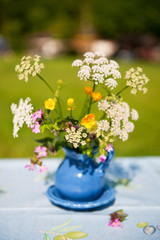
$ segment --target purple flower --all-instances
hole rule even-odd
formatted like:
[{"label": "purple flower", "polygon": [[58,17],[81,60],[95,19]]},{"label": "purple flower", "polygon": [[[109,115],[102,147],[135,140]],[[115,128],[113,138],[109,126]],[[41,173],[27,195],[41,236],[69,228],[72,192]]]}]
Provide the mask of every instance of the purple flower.
[{"label": "purple flower", "polygon": [[29,171],[34,171],[36,168],[37,167],[33,164],[29,164],[31,165],[25,165],[25,168],[28,168]]},{"label": "purple flower", "polygon": [[113,145],[109,144],[108,144],[105,149],[107,152],[113,151],[114,150]]},{"label": "purple flower", "polygon": [[99,161],[104,162],[105,162],[105,161],[107,157],[103,154],[102,154],[99,159]]},{"label": "purple flower", "polygon": [[41,109],[37,111],[32,114],[32,118],[33,122],[36,122],[37,119],[42,118],[42,115],[43,113]]},{"label": "purple flower", "polygon": [[41,166],[40,167],[38,171],[38,173],[44,172],[44,171],[48,170],[48,167],[47,167],[43,165]]},{"label": "purple flower", "polygon": [[32,125],[31,129],[32,127],[32,132],[36,133],[40,133],[41,132],[40,128],[40,124],[37,122],[36,121],[34,125]]},{"label": "purple flower", "polygon": [[43,157],[47,157],[47,148],[43,146],[38,146],[37,148],[36,146],[34,153],[38,153],[37,157],[39,158]]},{"label": "purple flower", "polygon": [[111,220],[108,224],[108,226],[115,227],[121,227],[122,229],[122,226],[120,220],[118,218],[113,221]]}]

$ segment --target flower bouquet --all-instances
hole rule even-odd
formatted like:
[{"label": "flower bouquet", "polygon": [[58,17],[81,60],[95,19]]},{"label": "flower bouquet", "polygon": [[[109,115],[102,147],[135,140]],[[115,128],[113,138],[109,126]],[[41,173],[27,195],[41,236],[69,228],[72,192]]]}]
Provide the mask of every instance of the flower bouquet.
[{"label": "flower bouquet", "polygon": [[[40,56],[35,55],[34,57],[27,56],[22,58],[20,64],[15,66],[15,71],[18,72],[18,76],[19,80],[24,80],[28,82],[29,77],[37,77],[44,82],[52,93],[53,97],[46,100],[43,107],[38,109],[34,109],[31,103],[31,99],[29,97],[24,100],[20,99],[19,104],[11,104],[11,110],[14,115],[13,122],[14,126],[13,133],[14,138],[18,137],[18,131],[23,126],[24,122],[35,134],[47,132],[47,131],[51,133],[51,137],[46,137],[36,141],[40,144],[35,149],[30,163],[31,164],[24,166],[30,170],[35,170],[37,165],[40,167],[38,172],[42,172],[48,168],[42,163],[42,157],[47,157],[49,153],[54,154],[61,148],[67,148],[73,150],[79,153],[85,154],[92,158],[95,147],[100,154],[99,161],[105,162],[109,151],[113,149],[112,143],[118,138],[125,142],[128,138],[128,134],[134,130],[134,124],[131,120],[136,121],[138,118],[138,113],[134,108],[130,109],[129,104],[122,99],[122,92],[127,89],[130,89],[131,94],[135,94],[139,91],[146,94],[147,90],[145,86],[149,80],[143,72],[143,70],[139,67],[136,69],[132,68],[127,71],[125,77],[126,83],[121,91],[113,94],[113,90],[118,86],[118,81],[121,77],[118,63],[113,60],[108,60],[103,53],[97,52],[96,53],[86,52],[83,60],[75,60],[71,65],[78,68],[78,72],[77,76],[81,81],[85,81],[86,85],[84,91],[86,98],[83,104],[80,115],[78,119],[74,119],[74,112],[76,108],[75,100],[71,97],[67,99],[66,106],[62,106],[59,94],[63,84],[62,80],[57,80],[57,86],[53,89],[48,83],[40,74],[42,69],[44,68],[44,64],[40,62]],[[92,105],[96,103],[100,114],[96,116],[92,109]],[[101,86],[105,94],[103,94],[97,90],[97,86]],[[64,117],[63,110],[66,107],[68,111],[68,115]]]}]

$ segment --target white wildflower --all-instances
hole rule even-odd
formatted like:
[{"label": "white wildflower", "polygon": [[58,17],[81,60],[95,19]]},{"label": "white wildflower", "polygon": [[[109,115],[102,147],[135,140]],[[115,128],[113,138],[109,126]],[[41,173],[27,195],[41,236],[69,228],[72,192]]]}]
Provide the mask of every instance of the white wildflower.
[{"label": "white wildflower", "polygon": [[119,70],[113,69],[111,71],[111,75],[116,79],[120,79],[121,77],[121,72],[120,74]]},{"label": "white wildflower", "polygon": [[81,67],[83,65],[83,61],[78,59],[76,60],[72,63],[72,67]]},{"label": "white wildflower", "polygon": [[87,136],[87,134],[86,133],[82,133],[82,131],[85,129],[82,127],[78,129],[76,129],[76,128],[72,126],[71,129],[69,128],[66,129],[67,134],[65,136],[66,141],[72,144],[73,144],[74,149],[75,148],[78,148],[80,144],[83,145],[85,144],[81,143],[85,140],[82,138],[86,138]]},{"label": "white wildflower", "polygon": [[39,63],[40,59],[40,56],[36,55],[33,58],[29,56],[25,57],[26,56],[22,57],[21,62],[19,65],[16,65],[15,70],[17,73],[18,71],[18,76],[19,80],[23,80],[24,79],[27,83],[29,78],[31,76],[36,76],[36,74],[40,74],[41,70],[42,69],[44,68],[44,64],[43,63]]},{"label": "white wildflower", "polygon": [[105,112],[110,106],[110,105],[107,100],[102,100],[98,102],[98,106],[99,110],[101,110]]},{"label": "white wildflower", "polygon": [[102,120],[97,123],[98,127],[97,126],[97,131],[102,131],[107,132],[110,126],[108,121],[106,120]]},{"label": "white wildflower", "polygon": [[11,106],[11,110],[14,115],[13,122],[13,134],[14,138],[17,137],[18,137],[18,132],[19,130],[23,125],[25,122],[28,127],[31,127],[33,123],[32,116],[33,107],[31,103],[28,103],[32,100],[28,97],[23,102],[23,99],[20,99],[18,107],[17,105],[13,103]]},{"label": "white wildflower", "polygon": [[127,140],[128,140],[128,133],[124,131],[121,131],[120,137],[118,138],[122,139],[123,142]]},{"label": "white wildflower", "polygon": [[125,79],[127,79],[126,85],[132,88],[131,91],[131,93],[135,95],[137,92],[138,91],[143,91],[141,92],[146,93],[148,89],[144,86],[148,83],[149,80],[143,72],[143,70],[141,68],[137,67],[137,69],[132,68],[127,71],[125,77]]},{"label": "white wildflower", "polygon": [[83,139],[83,141],[81,141],[81,145],[83,146],[87,144],[86,143]]},{"label": "white wildflower", "polygon": [[133,132],[134,128],[134,124],[132,123],[133,122],[127,121],[123,123],[123,130],[128,133],[129,133]]},{"label": "white wildflower", "polygon": [[89,66],[85,65],[83,66],[82,66],[78,73],[78,78],[79,76],[80,80],[84,80],[87,81],[90,77],[90,72],[91,70]]},{"label": "white wildflower", "polygon": [[86,132],[85,134],[84,132],[82,135],[83,138],[86,138],[87,136]]},{"label": "white wildflower", "polygon": [[92,64],[94,62],[93,58],[90,58],[88,57],[84,59],[84,63],[86,63],[88,65]]},{"label": "white wildflower", "polygon": [[138,112],[136,111],[138,110],[132,109],[131,114],[131,116],[132,120],[136,120],[134,121],[138,120],[139,116]]},{"label": "white wildflower", "polygon": [[99,58],[94,61],[94,65],[95,64],[99,65],[106,64],[108,63],[108,59],[104,57],[101,57]]},{"label": "white wildflower", "polygon": [[96,51],[95,54],[96,57],[105,57],[105,53],[100,51]]},{"label": "white wildflower", "polygon": [[89,58],[94,58],[95,56],[95,54],[91,52],[86,52],[84,55],[84,57]]},{"label": "white wildflower", "polygon": [[112,78],[107,78],[109,79],[105,80],[105,85],[106,85],[112,90],[118,85],[117,81]]},{"label": "white wildflower", "polygon": [[92,78],[95,82],[95,84],[99,84],[97,83],[103,84],[104,80],[104,75],[99,73],[96,73],[92,75]]},{"label": "white wildflower", "polygon": [[114,60],[110,60],[110,65],[113,66],[111,67],[116,69],[119,68],[119,64],[115,61]]},{"label": "white wildflower", "polygon": [[103,73],[103,69],[99,66],[98,65],[94,65],[92,68],[93,73]]}]

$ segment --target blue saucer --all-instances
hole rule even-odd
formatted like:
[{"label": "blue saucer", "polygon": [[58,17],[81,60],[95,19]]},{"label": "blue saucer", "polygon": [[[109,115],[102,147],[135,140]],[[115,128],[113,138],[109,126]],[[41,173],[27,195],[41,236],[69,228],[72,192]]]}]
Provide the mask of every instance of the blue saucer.
[{"label": "blue saucer", "polygon": [[65,208],[77,210],[85,210],[89,209],[98,208],[106,206],[110,204],[114,201],[115,195],[113,188],[106,186],[103,192],[98,199],[91,201],[85,202],[81,202],[65,199],[60,196],[56,190],[54,185],[52,186],[50,186],[47,191],[47,196],[50,201],[54,204]]}]

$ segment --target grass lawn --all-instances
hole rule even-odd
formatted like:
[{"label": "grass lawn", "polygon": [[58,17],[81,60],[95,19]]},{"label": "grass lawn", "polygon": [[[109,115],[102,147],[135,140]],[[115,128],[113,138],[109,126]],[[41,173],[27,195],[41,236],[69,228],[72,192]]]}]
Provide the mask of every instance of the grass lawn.
[{"label": "grass lawn", "polygon": [[[1,76],[0,93],[0,158],[15,157],[29,157],[31,156],[36,145],[34,138],[41,138],[40,134],[32,134],[30,129],[23,127],[19,134],[19,138],[13,140],[12,133],[12,115],[10,109],[12,102],[17,103],[21,97],[23,98],[30,97],[35,108],[43,108],[43,104],[45,100],[52,96],[52,94],[46,86],[37,77],[29,79],[28,83],[18,80],[14,68],[17,63],[19,63],[20,58],[14,58],[5,60],[0,59],[0,72]],[[138,110],[140,118],[135,124],[135,128],[134,132],[130,134],[128,141],[124,142],[120,140],[114,143],[114,145],[116,152],[116,156],[133,156],[160,155],[160,120],[159,122],[160,116],[160,70],[159,63],[141,62],[123,62],[119,61],[120,69],[123,77],[125,72],[132,66],[134,67],[138,66],[142,67],[147,76],[151,79],[148,85],[148,94],[139,93],[135,96],[130,94],[129,90],[126,90],[123,95],[125,101],[129,103],[130,107]],[[50,84],[54,88],[56,88],[56,83],[58,79],[62,79],[64,83],[64,87],[61,92],[61,96],[62,100],[64,113],[67,114],[65,102],[66,103],[67,98],[72,97],[75,99],[76,104],[76,108],[73,116],[78,117],[81,110],[81,105],[84,100],[85,96],[83,89],[86,84],[84,81],[78,80],[76,76],[77,72],[76,68],[71,67],[72,62],[74,59],[70,57],[64,57],[46,61],[44,61],[45,65],[45,69],[42,70],[42,75]],[[119,81],[119,85],[116,92],[122,87],[126,85],[123,79]],[[97,107],[95,105],[94,108],[98,115]],[[58,156],[62,156],[63,152],[60,152]]]}]

